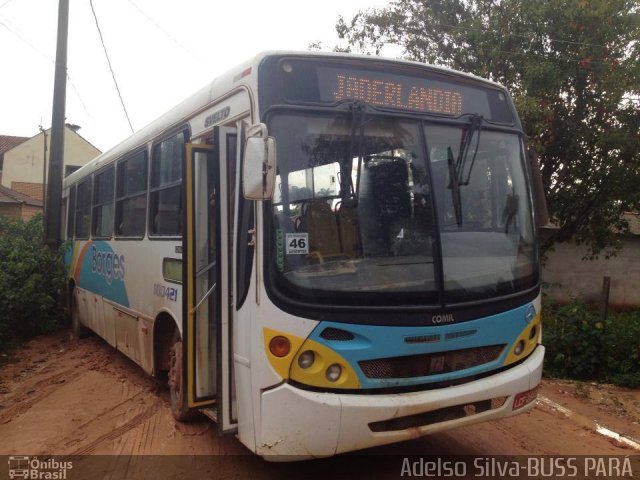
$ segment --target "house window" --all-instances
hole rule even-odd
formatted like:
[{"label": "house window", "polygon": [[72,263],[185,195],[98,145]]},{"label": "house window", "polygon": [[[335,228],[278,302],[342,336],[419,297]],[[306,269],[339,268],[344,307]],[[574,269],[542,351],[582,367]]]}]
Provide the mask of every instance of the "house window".
[{"label": "house window", "polygon": [[76,202],[75,223],[75,237],[78,239],[88,239],[90,231],[91,207],[91,193],[92,189],[91,176],[78,185],[77,190]]},{"label": "house window", "polygon": [[65,178],[82,167],[78,166],[72,165],[67,165],[66,167],[65,165],[64,176]]},{"label": "house window", "polygon": [[120,237],[134,237],[139,238],[144,237],[147,201],[147,153],[142,151],[118,163],[117,167],[115,227],[116,235]]},{"label": "house window", "polygon": [[183,131],[154,146],[152,155],[149,216],[149,234],[156,236],[171,236],[182,235],[182,167],[184,163],[184,148],[186,135]]},{"label": "house window", "polygon": [[94,238],[111,238],[113,231],[113,217],[114,207],[113,203],[114,195],[114,169],[112,165],[111,167],[95,176],[93,196],[93,225],[92,232]]}]

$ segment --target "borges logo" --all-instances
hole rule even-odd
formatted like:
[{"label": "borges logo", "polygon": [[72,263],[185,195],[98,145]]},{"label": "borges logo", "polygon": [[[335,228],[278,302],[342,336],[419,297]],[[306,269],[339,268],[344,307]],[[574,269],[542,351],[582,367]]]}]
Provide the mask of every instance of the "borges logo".
[{"label": "borges logo", "polygon": [[94,246],[92,246],[92,272],[104,277],[108,285],[111,285],[113,279],[119,280],[123,280],[125,276],[125,259],[124,255],[118,255],[108,251],[100,251]]},{"label": "borges logo", "polygon": [[454,315],[452,314],[438,314],[433,316],[432,317],[432,323],[436,324],[447,323],[451,323],[455,321]]}]

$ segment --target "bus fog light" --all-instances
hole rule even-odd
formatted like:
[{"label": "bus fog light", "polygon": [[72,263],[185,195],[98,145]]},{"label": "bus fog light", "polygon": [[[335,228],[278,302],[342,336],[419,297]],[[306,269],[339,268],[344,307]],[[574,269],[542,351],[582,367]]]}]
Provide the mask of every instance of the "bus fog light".
[{"label": "bus fog light", "polygon": [[338,364],[332,364],[327,368],[326,373],[326,378],[331,382],[336,382],[339,378],[341,374],[342,370],[341,366]]},{"label": "bus fog light", "polygon": [[537,332],[537,327],[535,324],[531,329],[529,335],[529,339],[532,340],[536,336]]},{"label": "bus fog light", "polygon": [[523,340],[520,340],[515,347],[514,350],[515,355],[520,355],[524,350],[525,345]]},{"label": "bus fog light", "polygon": [[269,346],[270,351],[274,356],[279,357],[284,357],[289,354],[291,346],[290,341],[286,337],[282,336],[276,336],[271,339]]},{"label": "bus fog light", "polygon": [[315,355],[313,351],[307,350],[300,355],[298,359],[298,364],[302,369],[306,369],[310,367],[313,363],[315,359]]}]

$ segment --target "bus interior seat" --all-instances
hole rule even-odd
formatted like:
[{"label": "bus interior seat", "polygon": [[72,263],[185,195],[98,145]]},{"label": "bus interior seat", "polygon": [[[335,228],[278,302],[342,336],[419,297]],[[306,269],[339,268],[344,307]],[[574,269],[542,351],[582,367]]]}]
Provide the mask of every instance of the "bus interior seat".
[{"label": "bus interior seat", "polygon": [[307,232],[309,237],[309,252],[316,251],[320,253],[322,257],[329,255],[336,255],[341,253],[337,219],[335,214],[326,200],[313,200],[307,204],[302,214],[301,230]]},{"label": "bus interior seat", "polygon": [[383,241],[389,250],[403,226],[411,216],[412,207],[411,202],[407,163],[401,158],[396,160],[373,166],[371,187],[380,226],[380,233]]},{"label": "bus interior seat", "polygon": [[181,233],[181,215],[174,211],[168,211],[159,210],[154,219],[154,233],[158,235],[169,234]]},{"label": "bus interior seat", "polygon": [[341,244],[341,251],[346,255],[353,258],[360,257],[362,249],[361,245],[358,222],[357,205],[357,201],[354,197],[341,201],[337,206],[337,217],[339,232],[339,237]]}]

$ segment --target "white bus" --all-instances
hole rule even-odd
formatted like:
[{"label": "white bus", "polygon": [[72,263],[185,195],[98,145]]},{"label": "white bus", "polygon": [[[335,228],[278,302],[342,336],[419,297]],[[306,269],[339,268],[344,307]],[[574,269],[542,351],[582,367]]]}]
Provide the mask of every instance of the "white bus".
[{"label": "white bus", "polygon": [[252,451],[272,459],[321,457],[404,440],[433,432],[514,415],[532,408],[541,376],[544,348],[540,343],[540,287],[536,216],[536,167],[526,155],[521,124],[505,87],[467,74],[411,62],[337,54],[267,52],[225,74],[145,128],[68,177],[64,183],[63,196],[68,254],[68,300],[76,335],[92,330],[151,374],[168,380],[174,417],[182,421],[199,411],[216,421],[219,434],[233,434]]}]

